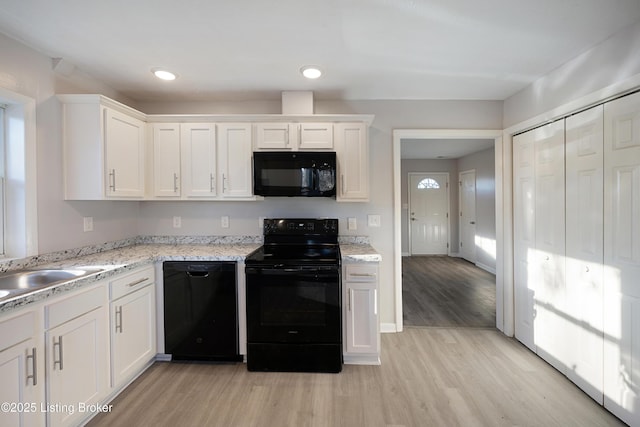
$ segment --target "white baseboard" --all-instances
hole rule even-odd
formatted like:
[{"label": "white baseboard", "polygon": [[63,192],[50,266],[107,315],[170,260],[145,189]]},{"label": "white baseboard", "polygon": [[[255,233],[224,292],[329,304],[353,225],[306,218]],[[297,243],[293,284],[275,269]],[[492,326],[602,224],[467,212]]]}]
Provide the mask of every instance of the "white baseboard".
[{"label": "white baseboard", "polygon": [[380,325],[380,329],[381,333],[395,333],[398,331],[395,323],[381,323]]},{"label": "white baseboard", "polygon": [[493,268],[487,265],[480,263],[476,263],[475,265],[480,268],[495,275],[496,273],[496,272],[495,268]]},{"label": "white baseboard", "polygon": [[411,256],[409,252],[402,252],[401,256],[403,257],[407,257]]}]

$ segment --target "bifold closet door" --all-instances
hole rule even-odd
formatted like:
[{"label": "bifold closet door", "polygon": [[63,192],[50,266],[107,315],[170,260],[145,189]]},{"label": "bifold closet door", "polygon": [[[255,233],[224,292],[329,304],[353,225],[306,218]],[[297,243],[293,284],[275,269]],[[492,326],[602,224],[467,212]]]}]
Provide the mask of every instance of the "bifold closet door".
[{"label": "bifold closet door", "polygon": [[534,144],[533,133],[530,131],[513,137],[513,166],[514,196],[513,200],[514,210],[514,281],[515,337],[521,342],[535,352],[534,329],[535,307],[535,277],[536,271],[532,266],[535,250],[535,197]]},{"label": "bifold closet door", "polygon": [[604,394],[604,403],[607,408],[630,425],[640,425],[640,227],[640,94],[636,93],[607,103],[604,107],[604,260],[605,267],[604,276]]},{"label": "bifold closet door", "polygon": [[564,121],[560,120],[518,135],[514,137],[514,222],[515,334],[517,339],[564,372],[563,364],[565,349],[564,331],[565,317],[564,260],[564,237],[565,233],[564,212]]},{"label": "bifold closet door", "polygon": [[535,312],[534,335],[537,353],[552,365],[562,372],[566,372],[566,312],[565,289],[565,206],[564,145],[564,120],[560,120],[532,130],[535,143],[535,252],[533,256],[533,265],[536,272]]},{"label": "bifold closet door", "polygon": [[603,404],[603,213],[603,106],[601,105],[567,118],[565,122],[566,132],[566,257],[567,359],[567,376],[577,385],[599,403]]}]

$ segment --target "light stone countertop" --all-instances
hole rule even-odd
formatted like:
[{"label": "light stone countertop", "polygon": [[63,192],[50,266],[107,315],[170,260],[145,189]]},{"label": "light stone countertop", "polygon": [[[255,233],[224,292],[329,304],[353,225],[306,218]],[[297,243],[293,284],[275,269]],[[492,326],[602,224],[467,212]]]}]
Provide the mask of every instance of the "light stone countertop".
[{"label": "light stone countertop", "polygon": [[[51,262],[45,262],[34,267],[39,269],[47,268],[99,267],[104,270],[98,273],[12,297],[0,301],[0,314],[16,309],[77,289],[84,287],[101,280],[161,261],[181,261],[185,260],[194,261],[242,261],[253,251],[262,245],[258,242],[250,243],[189,244],[183,243],[169,244],[163,243],[137,244]],[[342,262],[380,262],[381,257],[369,243],[340,243]]]}]

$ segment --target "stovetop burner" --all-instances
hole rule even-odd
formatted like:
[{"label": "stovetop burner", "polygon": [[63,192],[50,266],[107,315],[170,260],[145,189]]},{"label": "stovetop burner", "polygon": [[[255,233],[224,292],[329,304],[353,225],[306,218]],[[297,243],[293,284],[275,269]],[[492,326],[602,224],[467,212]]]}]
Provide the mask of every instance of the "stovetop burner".
[{"label": "stovetop burner", "polygon": [[304,219],[294,218],[292,219],[264,219],[264,245],[253,252],[246,258],[246,264],[308,264],[312,263],[323,264],[328,263],[335,264],[340,262],[340,253],[337,239],[338,233],[338,219]]}]

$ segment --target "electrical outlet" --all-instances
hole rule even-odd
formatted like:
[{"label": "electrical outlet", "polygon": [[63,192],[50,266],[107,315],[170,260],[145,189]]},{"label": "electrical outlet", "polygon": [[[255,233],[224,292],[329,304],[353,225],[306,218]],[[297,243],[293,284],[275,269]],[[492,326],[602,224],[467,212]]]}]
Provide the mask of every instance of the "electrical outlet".
[{"label": "electrical outlet", "polygon": [[83,226],[84,232],[89,232],[93,231],[93,217],[84,217],[83,220]]},{"label": "electrical outlet", "polygon": [[258,226],[261,230],[264,226],[264,221],[265,217],[259,217],[258,222]]},{"label": "electrical outlet", "polygon": [[380,227],[381,225],[381,219],[380,215],[368,215],[368,226],[371,227]]},{"label": "electrical outlet", "polygon": [[349,218],[348,219],[348,230],[356,230],[357,228],[357,222],[355,217],[351,217]]},{"label": "electrical outlet", "polygon": [[181,217],[179,216],[174,216],[173,219],[173,228],[181,228]]},{"label": "electrical outlet", "polygon": [[224,228],[229,228],[229,216],[222,216],[221,219],[221,227]]}]

